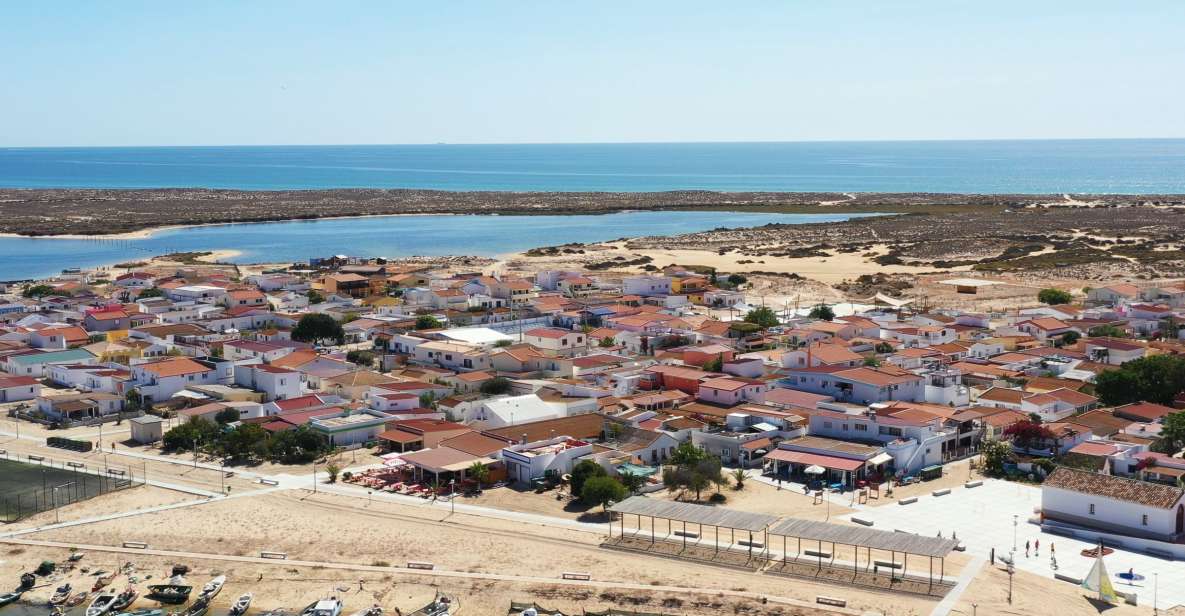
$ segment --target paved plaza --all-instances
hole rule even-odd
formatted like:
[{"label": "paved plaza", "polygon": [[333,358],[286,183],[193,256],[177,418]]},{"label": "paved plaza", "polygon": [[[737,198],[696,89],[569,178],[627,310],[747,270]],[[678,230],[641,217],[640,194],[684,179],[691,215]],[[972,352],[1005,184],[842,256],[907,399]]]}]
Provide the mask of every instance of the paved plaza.
[{"label": "paved plaza", "polygon": [[[1055,574],[1049,548],[1055,548],[1057,572],[1077,578],[1085,576],[1094,561],[1080,555],[1081,550],[1095,547],[1091,543],[1042,532],[1039,526],[1029,521],[1036,518],[1035,509],[1040,506],[1041,492],[1039,487],[999,480],[985,480],[982,486],[975,488],[956,487],[948,496],[921,496],[916,503],[905,505],[890,503],[875,507],[866,507],[850,515],[874,522],[877,529],[909,531],[924,535],[951,537],[953,533],[966,545],[969,555],[987,557],[994,546],[998,560],[1012,549],[1015,537],[1017,547],[1016,568],[1047,577]],[[1160,609],[1185,604],[1185,562],[1172,562],[1138,553],[1118,549],[1104,560],[1118,591],[1137,593],[1141,605],[1152,606],[1154,590],[1154,574],[1158,574],[1157,597]],[[1147,577],[1145,581],[1132,586],[1114,576],[1130,569]],[[1025,556],[1024,544],[1040,540],[1040,552]]]}]

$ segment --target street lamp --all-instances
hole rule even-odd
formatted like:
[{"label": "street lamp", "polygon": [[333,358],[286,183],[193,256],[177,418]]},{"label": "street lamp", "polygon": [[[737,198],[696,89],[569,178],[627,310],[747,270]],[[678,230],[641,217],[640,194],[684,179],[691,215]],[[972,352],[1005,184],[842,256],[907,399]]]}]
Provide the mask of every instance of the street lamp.
[{"label": "street lamp", "polygon": [[449,483],[450,485],[450,515],[455,513],[455,478],[451,478]]},{"label": "street lamp", "polygon": [[1015,551],[1011,556],[1007,568],[1007,572],[1009,576],[1009,589],[1008,600],[1009,604],[1012,604],[1013,598],[1013,577],[1015,569],[1014,567],[1015,557]]},{"label": "street lamp", "polygon": [[1013,522],[1014,528],[1014,540],[1012,550],[1014,554],[1017,549],[1017,536],[1018,518],[1018,514],[1014,514],[1014,518]]},{"label": "street lamp", "polygon": [[317,471],[316,467],[317,465],[315,461],[313,463],[312,475],[313,481],[313,494],[317,493]]},{"label": "street lamp", "polygon": [[1154,573],[1154,599],[1153,603],[1154,609],[1154,615],[1159,615],[1158,604],[1158,573]]}]

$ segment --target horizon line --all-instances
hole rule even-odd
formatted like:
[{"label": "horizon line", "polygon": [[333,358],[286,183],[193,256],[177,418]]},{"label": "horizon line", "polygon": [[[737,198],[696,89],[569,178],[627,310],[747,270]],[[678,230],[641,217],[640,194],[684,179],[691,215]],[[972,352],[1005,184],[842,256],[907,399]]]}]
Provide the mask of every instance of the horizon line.
[{"label": "horizon line", "polygon": [[148,144],[120,145],[0,145],[0,149],[9,150],[92,149],[173,148],[259,148],[282,147],[397,147],[430,146],[545,146],[568,145],[698,145],[799,144],[874,143],[967,143],[1075,141],[1185,141],[1185,136],[1162,137],[1035,137],[1013,138],[928,138],[906,139],[817,139],[795,140],[700,140],[678,141],[535,141],[513,142],[456,142],[352,143],[281,143],[259,144]]}]

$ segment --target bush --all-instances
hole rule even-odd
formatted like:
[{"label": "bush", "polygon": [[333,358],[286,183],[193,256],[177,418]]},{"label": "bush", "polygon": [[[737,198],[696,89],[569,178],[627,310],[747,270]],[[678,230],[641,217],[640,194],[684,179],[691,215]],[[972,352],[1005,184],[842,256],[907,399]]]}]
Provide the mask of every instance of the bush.
[{"label": "bush", "polygon": [[437,329],[444,327],[443,325],[438,319],[431,315],[422,315],[416,318],[414,329],[418,330]]},{"label": "bush", "polygon": [[607,511],[607,507],[612,503],[621,501],[628,496],[628,492],[624,485],[614,478],[606,476],[589,477],[583,484],[580,493],[580,500],[588,505],[601,505]]},{"label": "bush", "polygon": [[1054,305],[1067,304],[1072,302],[1072,296],[1069,292],[1053,288],[1046,288],[1038,292],[1038,301],[1048,305]]},{"label": "bush", "polygon": [[479,389],[482,394],[487,396],[498,395],[503,395],[509,393],[512,387],[512,382],[508,379],[504,377],[496,377],[486,381],[481,384]]}]

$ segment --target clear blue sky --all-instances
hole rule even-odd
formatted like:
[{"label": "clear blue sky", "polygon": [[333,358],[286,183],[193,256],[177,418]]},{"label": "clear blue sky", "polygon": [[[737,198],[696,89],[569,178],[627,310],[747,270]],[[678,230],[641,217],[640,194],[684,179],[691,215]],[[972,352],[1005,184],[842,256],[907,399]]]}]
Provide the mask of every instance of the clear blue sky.
[{"label": "clear blue sky", "polygon": [[888,0],[648,1],[318,2],[7,2],[0,6],[0,80],[0,146],[115,145],[695,141],[1012,138],[1185,137],[1185,2]]}]

